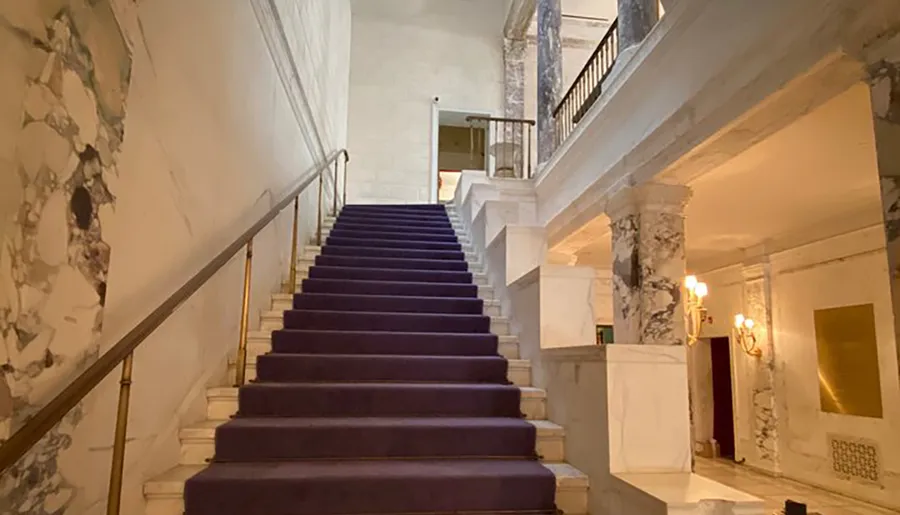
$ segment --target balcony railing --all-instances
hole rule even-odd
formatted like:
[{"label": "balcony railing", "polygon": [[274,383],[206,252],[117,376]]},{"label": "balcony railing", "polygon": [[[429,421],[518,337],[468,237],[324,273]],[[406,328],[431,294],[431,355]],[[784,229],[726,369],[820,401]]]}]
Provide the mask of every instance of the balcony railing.
[{"label": "balcony railing", "polygon": [[618,18],[613,22],[584,67],[574,81],[560,103],[554,111],[555,131],[555,142],[557,147],[567,138],[599,97],[602,91],[603,82],[611,71],[619,53]]},{"label": "balcony railing", "polygon": [[[536,124],[535,120],[479,116],[468,116],[465,120],[469,123],[470,131],[470,152],[474,158],[482,149],[487,148],[488,152],[484,152],[486,173],[491,177],[529,179],[533,177],[532,154],[532,129]],[[484,129],[484,138],[476,137],[476,129]]]}]

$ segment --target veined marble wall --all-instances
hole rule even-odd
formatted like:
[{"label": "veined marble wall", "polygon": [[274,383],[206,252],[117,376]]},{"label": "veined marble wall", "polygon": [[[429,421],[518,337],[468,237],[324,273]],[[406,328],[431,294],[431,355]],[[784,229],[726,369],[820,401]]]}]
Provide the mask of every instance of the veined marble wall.
[{"label": "veined marble wall", "polygon": [[[761,339],[763,358],[748,357],[732,342],[733,386],[737,458],[752,466],[778,472],[786,476],[888,506],[900,507],[900,448],[896,436],[900,430],[900,386],[895,372],[897,365],[883,228],[877,226],[769,256],[771,299],[771,333]],[[869,303],[874,304],[879,367],[884,414],[880,419],[825,413],[820,410],[819,385],[813,310]],[[714,322],[703,330],[704,337],[728,336],[734,313],[750,313],[761,296],[753,294],[757,275],[742,273],[742,266],[736,266],[701,275],[711,286],[706,305]],[[827,435],[832,433],[877,442],[883,462],[881,485],[868,486],[840,479],[831,470]],[[695,437],[712,434],[711,396],[709,402],[694,404],[703,414],[695,414]],[[692,387],[702,382],[702,378],[693,377]],[[702,359],[702,353],[694,352],[694,360]],[[761,324],[763,315],[751,314]]]},{"label": "veined marble wall", "polygon": [[[0,142],[0,339],[0,440],[6,439],[98,356],[111,253],[109,235],[119,193],[119,155],[124,135],[123,121],[130,78],[131,57],[108,0],[88,2],[82,0],[26,2],[0,1]],[[64,513],[75,495],[70,479],[59,472],[57,458],[72,445],[72,435],[85,414],[79,406],[17,465],[0,478],[0,513]]]},{"label": "veined marble wall", "polygon": [[[0,387],[0,417],[7,431],[69,382],[79,367],[104,351],[271,206],[279,194],[312,170],[323,154],[345,146],[349,73],[350,13],[347,0],[191,0],[108,0],[33,1],[0,0],[0,167],[0,209],[0,329],[6,384]],[[243,264],[240,254],[143,343],[136,353],[121,513],[143,514],[142,483],[178,463],[178,428],[204,418],[206,387],[226,385],[226,363],[237,346]],[[23,463],[28,473],[6,474],[0,481],[0,513],[91,515],[104,513],[119,371],[102,383]],[[290,209],[255,239],[251,328],[286,274],[290,239]],[[314,225],[315,187],[302,196],[301,240],[307,240]],[[280,26],[265,10],[277,9]],[[45,30],[46,43],[31,35]],[[70,21],[56,14],[71,12]]]}]

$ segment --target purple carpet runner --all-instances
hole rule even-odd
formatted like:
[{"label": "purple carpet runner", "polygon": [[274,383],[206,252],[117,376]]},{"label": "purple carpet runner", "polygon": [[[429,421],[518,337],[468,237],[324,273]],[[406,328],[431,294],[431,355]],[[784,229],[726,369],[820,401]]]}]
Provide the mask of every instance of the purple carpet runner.
[{"label": "purple carpet runner", "polygon": [[492,334],[462,249],[443,206],[435,205],[353,205],[344,207],[291,310],[284,313],[285,329],[272,333],[273,352],[258,358],[256,381],[239,389],[239,415],[216,430],[214,461],[185,484],[185,515],[341,515],[501,513],[554,514],[555,477],[535,459],[536,429],[521,417],[519,388],[507,383],[507,361],[498,354],[498,337]]}]

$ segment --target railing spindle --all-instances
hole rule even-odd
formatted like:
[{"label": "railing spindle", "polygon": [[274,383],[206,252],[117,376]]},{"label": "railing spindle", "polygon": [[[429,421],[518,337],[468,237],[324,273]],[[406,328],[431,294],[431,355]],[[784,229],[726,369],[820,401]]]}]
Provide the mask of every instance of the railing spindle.
[{"label": "railing spindle", "polygon": [[245,380],[247,356],[247,346],[248,326],[250,302],[250,293],[252,269],[253,245],[253,239],[251,238],[246,245],[242,306],[239,340],[236,363],[235,380],[235,387],[240,387],[245,384]]},{"label": "railing spindle", "polygon": [[298,235],[299,205],[299,196],[294,200],[293,207],[293,213],[291,247],[291,258],[289,272],[289,289],[287,293],[292,295],[296,292],[297,286]]},{"label": "railing spindle", "polygon": [[124,466],[128,416],[133,365],[133,353],[129,353],[122,363],[122,372],[121,377],[111,462],[109,487],[107,507],[107,515],[119,515],[120,511]]},{"label": "railing spindle", "polygon": [[323,190],[324,189],[323,176],[319,174],[318,185],[317,217],[317,234],[316,239],[318,247],[322,245],[322,234],[323,222],[322,218]]},{"label": "railing spindle", "polygon": [[333,187],[333,206],[332,215],[336,217],[338,214],[338,170],[339,164],[336,160],[334,164]]},{"label": "railing spindle", "polygon": [[349,156],[345,154],[343,175],[342,206],[346,206],[347,198],[347,171],[349,163]]}]

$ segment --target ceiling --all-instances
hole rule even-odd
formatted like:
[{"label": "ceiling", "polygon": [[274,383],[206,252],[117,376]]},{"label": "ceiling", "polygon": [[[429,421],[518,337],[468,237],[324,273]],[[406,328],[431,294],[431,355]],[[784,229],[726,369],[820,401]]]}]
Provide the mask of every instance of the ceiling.
[{"label": "ceiling", "polygon": [[500,37],[509,7],[509,0],[351,0],[351,8],[353,16],[399,24],[414,25],[427,28],[460,32],[482,32],[487,29],[495,31]]},{"label": "ceiling", "polygon": [[[739,262],[754,252],[771,253],[881,223],[881,202],[876,170],[875,153],[868,87],[861,83],[731,160],[689,184],[694,193],[686,211],[686,251],[689,269],[702,271]],[[610,238],[606,220],[595,220],[591,242],[577,251],[578,263],[602,267],[610,266]]]}]

